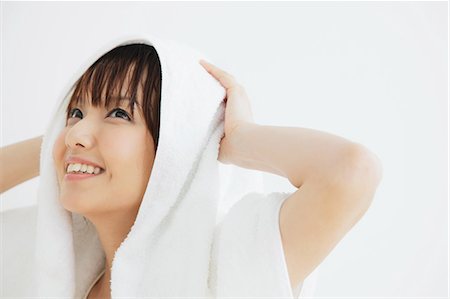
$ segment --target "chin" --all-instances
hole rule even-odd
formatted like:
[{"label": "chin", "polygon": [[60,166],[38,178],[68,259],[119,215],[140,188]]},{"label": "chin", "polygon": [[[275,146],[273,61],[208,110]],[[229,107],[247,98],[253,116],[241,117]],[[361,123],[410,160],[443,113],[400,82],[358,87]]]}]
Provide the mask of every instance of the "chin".
[{"label": "chin", "polygon": [[93,197],[83,197],[79,195],[67,194],[61,193],[59,197],[59,201],[62,207],[68,211],[71,212],[84,215],[87,213],[92,212],[92,211],[95,207],[92,206],[92,201],[88,201],[88,199]]}]

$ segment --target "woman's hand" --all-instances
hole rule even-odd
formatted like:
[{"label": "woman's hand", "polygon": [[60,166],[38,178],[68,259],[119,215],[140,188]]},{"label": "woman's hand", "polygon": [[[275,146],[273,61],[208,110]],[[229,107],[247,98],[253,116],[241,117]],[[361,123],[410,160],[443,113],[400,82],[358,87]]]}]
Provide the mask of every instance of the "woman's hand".
[{"label": "woman's hand", "polygon": [[219,155],[218,160],[225,164],[231,164],[231,156],[233,149],[237,144],[239,133],[239,129],[243,128],[247,124],[254,124],[253,114],[251,108],[250,101],[243,86],[238,83],[233,76],[222,70],[216,66],[201,59],[200,63],[226,90],[226,96],[224,100],[226,106],[224,124],[224,132],[225,134],[220,143]]}]

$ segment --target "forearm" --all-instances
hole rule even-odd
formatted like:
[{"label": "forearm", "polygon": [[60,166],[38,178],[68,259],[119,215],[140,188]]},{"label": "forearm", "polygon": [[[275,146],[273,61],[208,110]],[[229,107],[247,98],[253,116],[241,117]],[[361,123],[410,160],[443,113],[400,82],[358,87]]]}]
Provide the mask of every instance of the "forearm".
[{"label": "forearm", "polygon": [[[236,133],[231,153],[227,162],[241,167],[273,173],[287,178],[295,187],[300,187],[305,180],[312,178],[329,178],[331,174],[335,180],[340,176],[345,176],[355,168],[355,160],[360,162],[363,151],[358,151],[360,147],[356,144],[344,138],[324,132],[307,128],[295,127],[266,126],[251,123],[241,127]],[[363,163],[362,168],[367,167],[368,164]]]},{"label": "forearm", "polygon": [[39,171],[40,149],[42,141],[42,135],[34,138],[26,140],[13,144],[1,148],[0,155],[0,194],[11,188],[23,182],[39,175]]}]

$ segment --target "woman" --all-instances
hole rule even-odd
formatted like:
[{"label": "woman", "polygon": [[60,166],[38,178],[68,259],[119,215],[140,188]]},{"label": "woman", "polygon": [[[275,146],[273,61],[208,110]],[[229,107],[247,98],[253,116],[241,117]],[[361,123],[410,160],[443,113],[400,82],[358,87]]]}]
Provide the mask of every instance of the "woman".
[{"label": "woman", "polygon": [[[66,210],[82,215],[93,224],[98,234],[105,257],[105,268],[92,282],[86,294],[86,298],[111,298],[111,270],[115,253],[134,224],[153,168],[153,164],[158,147],[160,116],[161,81],[158,56],[153,46],[139,44],[130,44],[114,48],[97,60],[76,83],[67,111],[66,125],[56,140],[52,152],[60,190],[59,201]],[[337,136],[306,128],[264,126],[254,123],[249,100],[244,89],[230,74],[205,61],[201,61],[201,66],[226,89],[224,127],[224,136],[220,142],[218,160],[223,163],[268,172],[283,176],[299,190],[285,199],[279,210],[279,229],[291,288],[295,289],[319,265],[335,246],[362,216],[370,205],[382,175],[381,163],[376,156],[363,146]],[[39,154],[42,137],[32,139],[3,148],[1,156],[2,168],[1,193],[39,174]],[[117,140],[124,140],[119,146]]]}]

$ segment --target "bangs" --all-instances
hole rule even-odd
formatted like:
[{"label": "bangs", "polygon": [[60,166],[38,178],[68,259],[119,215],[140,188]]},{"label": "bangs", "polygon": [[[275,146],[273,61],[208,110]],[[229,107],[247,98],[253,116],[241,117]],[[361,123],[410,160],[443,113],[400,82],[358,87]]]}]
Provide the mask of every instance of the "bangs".
[{"label": "bangs", "polygon": [[159,136],[160,114],[161,86],[161,65],[155,48],[149,45],[143,44],[129,44],[116,47],[106,53],[94,62],[72,86],[70,100],[66,110],[66,120],[70,117],[70,113],[73,108],[77,106],[85,106],[89,104],[97,108],[102,106],[108,109],[119,106],[123,103],[127,102],[129,110],[134,118],[134,111],[136,106],[145,120],[148,129],[151,133],[157,147]]},{"label": "bangs", "polygon": [[[134,107],[139,104],[137,97],[138,84],[140,84],[143,69],[135,68],[130,64],[120,63],[109,64],[100,64],[94,65],[86,71],[81,78],[77,81],[75,90],[72,96],[66,112],[68,117],[71,110],[74,106],[81,105],[86,105],[88,100],[92,106],[97,107],[102,106],[109,109],[114,106],[118,106],[124,100],[128,100],[128,107],[134,117]],[[127,89],[125,95],[121,97],[121,92],[126,82],[127,72],[132,71],[132,76]]]},{"label": "bangs", "polygon": [[[107,53],[95,62],[79,79],[74,85],[75,89],[73,93],[69,104],[66,111],[67,118],[71,110],[74,106],[81,105],[86,105],[87,100],[92,106],[97,108],[101,106],[108,108],[119,106],[121,102],[128,101],[128,107],[134,117],[134,110],[135,106],[142,109],[137,97],[139,86],[144,93],[145,86],[143,84],[148,70],[143,62],[139,61],[140,53],[126,53],[129,55],[124,57],[122,52],[120,56],[114,54],[119,53],[120,46]],[[128,84],[125,95],[121,95],[122,89]]]}]

